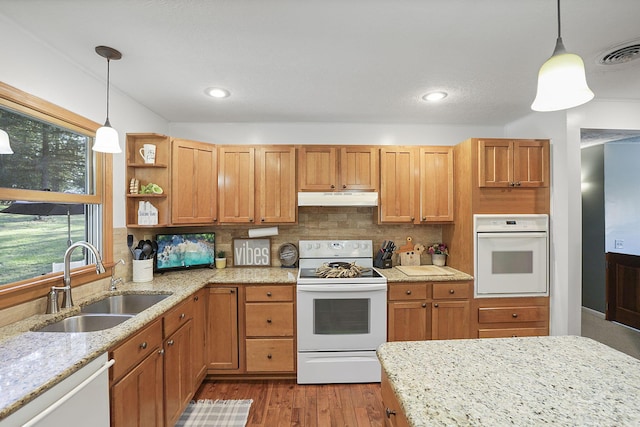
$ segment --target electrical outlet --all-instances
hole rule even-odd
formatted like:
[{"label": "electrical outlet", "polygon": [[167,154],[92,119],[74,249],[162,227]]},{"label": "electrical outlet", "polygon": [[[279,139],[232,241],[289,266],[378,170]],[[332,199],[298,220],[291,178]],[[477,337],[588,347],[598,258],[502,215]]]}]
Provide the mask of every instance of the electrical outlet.
[{"label": "electrical outlet", "polygon": [[615,249],[622,249],[624,246],[624,240],[618,239],[617,239],[614,241]]}]

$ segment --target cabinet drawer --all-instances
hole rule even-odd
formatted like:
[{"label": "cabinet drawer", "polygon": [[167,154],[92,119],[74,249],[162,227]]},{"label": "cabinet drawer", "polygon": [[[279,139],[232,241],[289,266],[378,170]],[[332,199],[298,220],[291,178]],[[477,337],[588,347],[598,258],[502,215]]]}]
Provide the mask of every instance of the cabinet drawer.
[{"label": "cabinet drawer", "polygon": [[294,371],[294,342],[291,337],[286,339],[246,339],[246,363],[248,372],[290,372]]},{"label": "cabinet drawer", "polygon": [[433,283],[433,299],[467,299],[471,297],[471,283],[459,283],[453,282],[451,283]]},{"label": "cabinet drawer", "polygon": [[111,357],[116,361],[111,370],[112,374],[111,378],[112,382],[116,381],[122,376],[127,373],[151,353],[158,350],[162,344],[162,322],[157,320],[130,337],[111,352]]},{"label": "cabinet drawer", "polygon": [[248,303],[246,306],[246,336],[251,337],[280,336],[293,336],[293,325],[294,321],[293,308],[293,303]]},{"label": "cabinet drawer", "polygon": [[292,286],[248,286],[245,291],[246,293],[246,302],[257,302],[280,301],[293,301],[294,290]]},{"label": "cabinet drawer", "polygon": [[505,328],[503,329],[479,329],[478,334],[478,338],[495,338],[516,337],[539,336],[548,336],[548,328]]},{"label": "cabinet drawer", "polygon": [[423,283],[421,284],[394,284],[390,285],[388,295],[388,300],[423,300],[427,298],[427,285]]},{"label": "cabinet drawer", "polygon": [[536,322],[547,321],[548,317],[548,308],[539,306],[525,306],[521,307],[503,307],[479,308],[479,323],[523,322]]},{"label": "cabinet drawer", "polygon": [[193,298],[189,296],[189,298],[168,311],[164,316],[164,336],[167,337],[170,335],[194,316],[194,309]]}]

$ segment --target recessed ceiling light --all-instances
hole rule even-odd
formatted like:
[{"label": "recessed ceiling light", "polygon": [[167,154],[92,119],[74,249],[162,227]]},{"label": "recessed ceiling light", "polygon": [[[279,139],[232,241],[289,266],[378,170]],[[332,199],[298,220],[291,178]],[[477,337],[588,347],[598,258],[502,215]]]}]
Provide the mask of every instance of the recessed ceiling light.
[{"label": "recessed ceiling light", "polygon": [[205,90],[205,93],[210,96],[216,98],[225,98],[230,96],[230,92],[228,90],[221,88],[214,87],[210,87]]},{"label": "recessed ceiling light", "polygon": [[436,92],[431,92],[426,94],[422,96],[423,101],[435,102],[439,101],[447,97],[449,95],[445,92],[441,91],[434,91]]}]

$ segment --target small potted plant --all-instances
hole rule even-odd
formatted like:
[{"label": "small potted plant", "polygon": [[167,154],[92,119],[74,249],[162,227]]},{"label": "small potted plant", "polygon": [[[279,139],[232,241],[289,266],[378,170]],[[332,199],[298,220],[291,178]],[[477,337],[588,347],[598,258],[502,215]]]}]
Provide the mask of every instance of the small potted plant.
[{"label": "small potted plant", "polygon": [[215,261],[216,268],[221,269],[226,267],[226,256],[225,251],[219,250],[221,251],[218,251],[216,256]]},{"label": "small potted plant", "polygon": [[432,264],[438,266],[444,266],[446,263],[446,256],[448,256],[448,249],[445,243],[436,243],[428,247],[427,252],[432,255]]}]

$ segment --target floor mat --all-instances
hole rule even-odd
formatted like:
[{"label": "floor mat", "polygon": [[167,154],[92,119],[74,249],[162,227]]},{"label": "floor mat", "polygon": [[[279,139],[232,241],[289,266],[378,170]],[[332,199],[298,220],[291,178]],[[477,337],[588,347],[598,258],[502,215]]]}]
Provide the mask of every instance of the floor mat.
[{"label": "floor mat", "polygon": [[175,427],[244,427],[247,421],[252,400],[198,400],[200,401],[190,403],[185,410],[176,424]]}]

